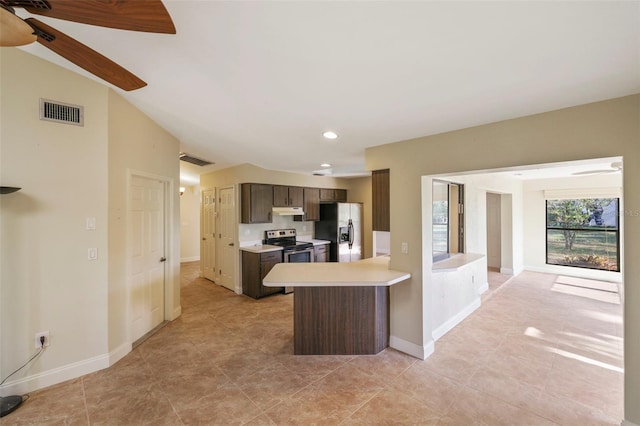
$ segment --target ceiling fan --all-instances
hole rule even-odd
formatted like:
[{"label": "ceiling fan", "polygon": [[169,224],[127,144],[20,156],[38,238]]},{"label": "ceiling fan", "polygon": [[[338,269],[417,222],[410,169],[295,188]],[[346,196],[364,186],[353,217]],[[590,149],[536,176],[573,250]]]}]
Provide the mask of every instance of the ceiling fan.
[{"label": "ceiling fan", "polygon": [[147,86],[145,82],[124,68],[80,42],[34,18],[23,19],[15,14],[15,8],[23,8],[30,13],[86,24],[118,29],[158,33],[175,34],[176,30],[171,18],[161,0],[0,0],[0,46],[19,46],[37,42],[96,76],[126,91],[134,90]]},{"label": "ceiling fan", "polygon": [[589,170],[577,172],[571,174],[577,176],[594,175],[605,174],[618,172],[622,170],[622,162],[612,162],[609,169],[599,169]]}]

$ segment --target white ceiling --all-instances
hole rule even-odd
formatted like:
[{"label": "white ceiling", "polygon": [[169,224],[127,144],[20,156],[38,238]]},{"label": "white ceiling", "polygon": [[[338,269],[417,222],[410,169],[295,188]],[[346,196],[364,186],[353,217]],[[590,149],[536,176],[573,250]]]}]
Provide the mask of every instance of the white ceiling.
[{"label": "white ceiling", "polygon": [[[217,163],[206,171],[243,163],[251,163],[265,168],[311,174],[326,162],[335,176],[355,175],[364,173],[364,148],[640,92],[640,1],[545,2],[321,1],[226,1],[164,0],[177,28],[177,35],[149,34],[117,30],[37,17],[100,52],[147,81],[148,87],[131,92],[117,91],[181,141],[181,151]],[[22,49],[87,76],[94,77],[35,43]],[[335,141],[324,140],[321,133],[331,128],[341,136]]]}]

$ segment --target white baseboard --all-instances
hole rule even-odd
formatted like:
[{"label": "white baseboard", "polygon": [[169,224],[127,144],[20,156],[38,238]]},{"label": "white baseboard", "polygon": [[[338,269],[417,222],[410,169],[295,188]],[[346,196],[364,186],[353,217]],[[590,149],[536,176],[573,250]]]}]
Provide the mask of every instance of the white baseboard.
[{"label": "white baseboard", "polygon": [[511,268],[507,268],[501,267],[500,269],[500,273],[503,274],[513,275],[514,274],[514,270]]},{"label": "white baseboard", "polygon": [[189,262],[200,261],[200,257],[198,256],[194,256],[192,257],[181,258],[180,260],[180,264],[181,263]]},{"label": "white baseboard", "polygon": [[464,308],[459,312],[444,323],[435,329],[432,333],[432,336],[435,342],[436,341],[443,336],[461,322],[468,316],[477,309],[481,306],[481,301],[479,297],[471,303]]},{"label": "white baseboard", "polygon": [[173,317],[168,320],[172,321],[180,317],[181,313],[181,305],[177,307],[176,307],[173,312],[172,316]]},{"label": "white baseboard", "polygon": [[623,420],[621,424],[621,426],[640,426],[636,424],[626,420]]},{"label": "white baseboard", "polygon": [[110,359],[110,355],[104,354],[98,356],[35,374],[6,384],[1,387],[3,395],[20,395],[57,384],[69,380],[109,367]]},{"label": "white baseboard", "polygon": [[429,341],[425,346],[420,346],[408,341],[402,339],[398,337],[391,335],[389,341],[389,346],[392,348],[417,358],[423,360],[430,356],[434,351],[434,341]]},{"label": "white baseboard", "polygon": [[485,282],[485,283],[480,286],[479,285],[478,291],[478,295],[480,295],[489,290],[489,286],[488,282]]},{"label": "white baseboard", "polygon": [[109,353],[109,366],[113,365],[132,351],[132,343],[128,342],[121,345],[117,348]]}]

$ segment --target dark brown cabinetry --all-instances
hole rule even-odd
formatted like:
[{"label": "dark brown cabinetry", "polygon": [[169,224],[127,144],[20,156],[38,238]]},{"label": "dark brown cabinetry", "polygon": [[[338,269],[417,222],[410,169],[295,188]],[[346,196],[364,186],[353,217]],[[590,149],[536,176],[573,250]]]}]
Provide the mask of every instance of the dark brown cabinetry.
[{"label": "dark brown cabinetry", "polygon": [[262,285],[263,278],[272,270],[273,266],[283,261],[283,256],[282,251],[275,251],[263,253],[254,253],[242,251],[242,284],[243,294],[257,299],[275,293],[283,292],[284,287],[266,287]]},{"label": "dark brown cabinetry", "polygon": [[297,287],[294,293],[294,355],[350,355],[377,354],[388,346],[389,336],[389,287]]},{"label": "dark brown cabinetry", "polygon": [[241,185],[241,223],[272,223],[273,194],[273,186],[268,184],[246,183]]},{"label": "dark brown cabinetry", "polygon": [[242,183],[241,188],[241,223],[272,223],[273,207],[302,207],[305,214],[304,216],[294,216],[294,221],[320,221],[320,202],[347,202],[347,189],[314,188],[256,183]]},{"label": "dark brown cabinetry", "polygon": [[274,185],[273,188],[273,207],[303,207],[303,187],[292,187],[288,186]]},{"label": "dark brown cabinetry", "polygon": [[314,246],[314,262],[327,262],[328,258],[328,250],[329,244],[321,244],[323,245],[318,245]]},{"label": "dark brown cabinetry", "polygon": [[347,190],[343,189],[329,189],[322,188],[320,191],[320,202],[347,202]]},{"label": "dark brown cabinetry", "polygon": [[303,206],[304,216],[294,216],[294,221],[316,221],[320,220],[320,213],[319,202],[320,189],[316,188],[303,188]]},{"label": "dark brown cabinetry", "polygon": [[390,231],[390,202],[389,169],[377,170],[372,172],[372,227],[374,231]]}]

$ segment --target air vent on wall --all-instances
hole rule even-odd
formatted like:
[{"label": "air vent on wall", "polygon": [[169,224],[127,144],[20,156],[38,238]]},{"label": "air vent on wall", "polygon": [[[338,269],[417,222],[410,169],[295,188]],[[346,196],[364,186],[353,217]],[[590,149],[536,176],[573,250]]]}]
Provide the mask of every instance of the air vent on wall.
[{"label": "air vent on wall", "polygon": [[61,123],[83,126],[84,122],[84,118],[83,107],[44,99],[40,99],[40,119],[50,121]]},{"label": "air vent on wall", "polygon": [[185,153],[180,153],[180,160],[183,161],[187,162],[200,166],[204,166],[213,164],[214,163],[208,161],[197,158],[189,155]]}]

